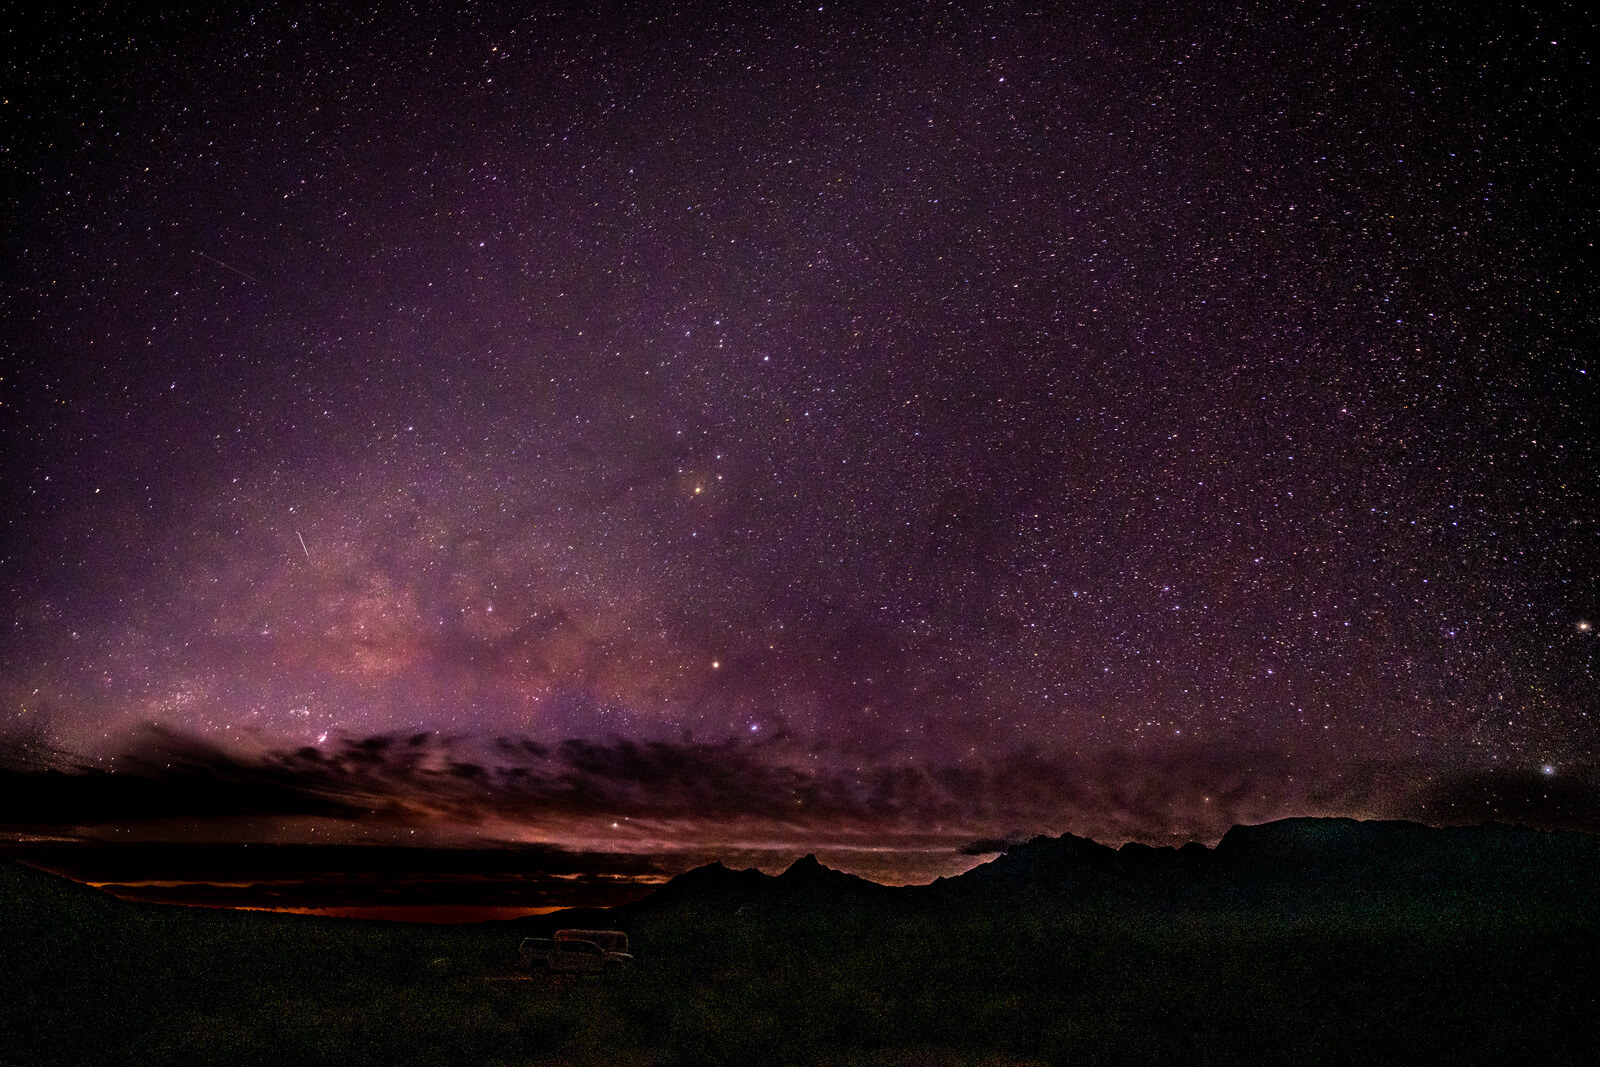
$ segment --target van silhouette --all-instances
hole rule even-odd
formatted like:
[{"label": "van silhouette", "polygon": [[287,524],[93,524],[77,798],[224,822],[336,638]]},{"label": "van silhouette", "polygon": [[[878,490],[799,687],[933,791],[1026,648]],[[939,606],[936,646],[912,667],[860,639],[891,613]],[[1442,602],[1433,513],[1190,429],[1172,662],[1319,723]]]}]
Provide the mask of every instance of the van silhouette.
[{"label": "van silhouette", "polygon": [[619,973],[632,962],[627,935],[621,930],[557,930],[552,938],[525,938],[519,948],[519,966],[533,975],[571,975]]}]

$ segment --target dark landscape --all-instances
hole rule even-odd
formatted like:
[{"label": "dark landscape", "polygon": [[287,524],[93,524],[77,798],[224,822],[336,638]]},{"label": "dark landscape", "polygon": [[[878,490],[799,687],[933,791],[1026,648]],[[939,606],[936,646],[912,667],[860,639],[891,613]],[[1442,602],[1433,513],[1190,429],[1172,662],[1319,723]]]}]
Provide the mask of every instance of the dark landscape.
[{"label": "dark landscape", "polygon": [[[0,868],[7,931],[0,957],[0,1045],[5,1063],[358,1063],[648,1064],[1399,1063],[1588,1063],[1600,1054],[1600,921],[1592,904],[1600,868],[1600,839],[1502,826],[1438,829],[1402,822],[1294,819],[1231,830],[1214,849],[1107,848],[1073,836],[1035,839],[964,875],[922,887],[886,888],[803,859],[777,877],[708,864],[629,905],[459,926],[384,923],[129,903],[12,862]],[[621,928],[637,959],[629,974],[564,983],[520,977],[513,968],[519,940],[566,926]]]}]

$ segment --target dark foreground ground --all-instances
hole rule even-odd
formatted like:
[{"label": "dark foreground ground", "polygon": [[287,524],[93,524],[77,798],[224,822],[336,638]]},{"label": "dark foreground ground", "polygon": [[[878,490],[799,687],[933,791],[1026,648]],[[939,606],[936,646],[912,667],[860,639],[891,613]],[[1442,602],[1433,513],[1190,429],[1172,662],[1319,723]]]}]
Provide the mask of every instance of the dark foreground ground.
[{"label": "dark foreground ground", "polygon": [[1253,1063],[1600,1063],[1600,921],[1567,910],[1338,904],[1310,910],[1257,903],[1233,908],[1079,906],[1033,897],[989,914],[966,906],[810,908],[773,899],[730,908],[727,901],[686,898],[629,917],[637,963],[632,973],[558,988],[508,977],[524,924],[435,927],[130,904],[13,863],[0,861],[0,1063],[782,1064]]}]

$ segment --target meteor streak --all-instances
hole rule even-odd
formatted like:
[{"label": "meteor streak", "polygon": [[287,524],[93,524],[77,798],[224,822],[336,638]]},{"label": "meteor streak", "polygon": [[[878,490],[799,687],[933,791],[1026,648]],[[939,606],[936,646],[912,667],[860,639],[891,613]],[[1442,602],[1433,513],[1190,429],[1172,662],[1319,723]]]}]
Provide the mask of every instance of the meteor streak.
[{"label": "meteor streak", "polygon": [[224,268],[240,275],[255,283],[260,284],[260,280],[244,271],[196,249],[196,254]]}]

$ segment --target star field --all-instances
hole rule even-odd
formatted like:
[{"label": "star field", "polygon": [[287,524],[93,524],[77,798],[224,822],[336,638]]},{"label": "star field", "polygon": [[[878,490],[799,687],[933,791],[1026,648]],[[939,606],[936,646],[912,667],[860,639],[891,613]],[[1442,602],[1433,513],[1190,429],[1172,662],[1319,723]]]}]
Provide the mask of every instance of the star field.
[{"label": "star field", "polygon": [[[1593,774],[1596,747],[1593,267],[1595,145],[1587,14],[1557,6],[1388,13],[1350,4],[1203,6],[1134,3],[1084,7],[608,6],[578,15],[493,6],[366,13],[284,4],[220,15],[38,14],[6,44],[5,441],[3,729],[9,746],[103,768],[137,750],[148,723],[223,751],[261,754],[430,731],[481,751],[494,742],[699,745],[728,739],[835,784],[909,766],[1120,766],[1107,786],[1234,758],[1225,779],[1252,768],[1250,794],[1218,814],[1209,773],[1116,831],[1160,838],[1240,814],[1417,812],[1418,788],[1461,773]],[[1099,801],[1082,792],[997,815],[972,798],[961,832],[1081,828]],[[889,790],[896,812],[924,811],[913,793]],[[1331,783],[1367,774],[1358,801]]]}]

